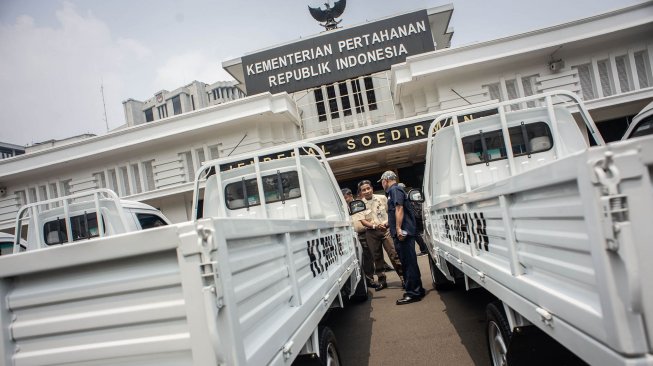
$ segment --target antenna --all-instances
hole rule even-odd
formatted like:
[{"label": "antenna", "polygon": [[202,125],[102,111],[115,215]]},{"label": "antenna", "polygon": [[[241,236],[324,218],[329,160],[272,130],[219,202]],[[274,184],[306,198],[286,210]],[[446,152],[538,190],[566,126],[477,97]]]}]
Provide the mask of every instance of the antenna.
[{"label": "antenna", "polygon": [[109,132],[109,128],[107,116],[105,100],[103,89],[103,79],[101,79],[101,87],[100,89],[102,98],[104,113],[104,119],[106,127],[106,131],[107,133]]}]

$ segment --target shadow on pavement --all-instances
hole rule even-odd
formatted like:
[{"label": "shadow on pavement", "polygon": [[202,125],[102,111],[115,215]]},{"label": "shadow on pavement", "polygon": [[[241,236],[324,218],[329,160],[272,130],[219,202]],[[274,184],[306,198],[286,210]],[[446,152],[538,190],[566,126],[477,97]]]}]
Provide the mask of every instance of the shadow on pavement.
[{"label": "shadow on pavement", "polygon": [[[323,324],[332,329],[335,335],[339,346],[340,358],[345,365],[368,365],[370,356],[369,352],[372,335],[372,327],[374,320],[371,316],[372,306],[371,300],[372,295],[368,300],[362,303],[346,302],[344,308],[338,308],[332,309]],[[342,342],[355,342],[356,347],[349,347]],[[371,295],[370,290],[367,293]]]}]

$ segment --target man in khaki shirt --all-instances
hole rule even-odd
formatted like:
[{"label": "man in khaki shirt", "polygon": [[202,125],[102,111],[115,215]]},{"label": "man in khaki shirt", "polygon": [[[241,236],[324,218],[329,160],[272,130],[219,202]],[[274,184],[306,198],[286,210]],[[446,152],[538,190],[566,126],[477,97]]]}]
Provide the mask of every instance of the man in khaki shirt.
[{"label": "man in khaki shirt", "polygon": [[[366,235],[367,228],[363,226],[360,220],[364,219],[364,212],[360,212],[353,215],[352,216],[353,225],[358,237],[362,250],[362,261],[361,266],[364,273],[366,282],[368,287],[374,288],[378,288],[378,283],[374,282],[374,271],[373,258],[370,250],[367,244]],[[348,204],[354,200],[352,191],[348,188],[343,188],[341,191],[345,200]]]},{"label": "man in khaki shirt", "polygon": [[367,228],[366,235],[367,244],[372,254],[375,266],[375,272],[377,276],[379,284],[375,289],[379,291],[387,287],[386,277],[384,271],[384,264],[383,249],[385,250],[390,260],[392,265],[402,281],[403,286],[403,276],[401,264],[388,229],[387,198],[383,195],[374,195],[372,185],[369,180],[362,180],[358,185],[363,200],[366,204],[367,210],[363,212],[366,217],[359,221]]}]

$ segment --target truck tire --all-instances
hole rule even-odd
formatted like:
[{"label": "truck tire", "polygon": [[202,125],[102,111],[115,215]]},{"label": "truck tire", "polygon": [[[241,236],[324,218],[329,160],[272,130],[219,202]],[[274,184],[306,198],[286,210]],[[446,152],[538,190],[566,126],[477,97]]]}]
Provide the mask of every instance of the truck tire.
[{"label": "truck tire", "polygon": [[325,326],[319,326],[319,350],[320,356],[318,357],[314,354],[309,356],[309,355],[300,356],[293,362],[292,366],[338,366],[342,364],[338,352],[335,336],[331,329]]},{"label": "truck tire", "polygon": [[486,335],[491,364],[494,366],[507,366],[507,355],[512,333],[507,319],[504,313],[500,302],[494,302],[487,305],[486,310],[487,319],[486,330]]},{"label": "truck tire", "polygon": [[435,289],[438,291],[444,291],[451,290],[455,286],[454,282],[448,280],[444,275],[437,267],[433,258],[429,254],[429,262],[431,277],[434,290]]}]

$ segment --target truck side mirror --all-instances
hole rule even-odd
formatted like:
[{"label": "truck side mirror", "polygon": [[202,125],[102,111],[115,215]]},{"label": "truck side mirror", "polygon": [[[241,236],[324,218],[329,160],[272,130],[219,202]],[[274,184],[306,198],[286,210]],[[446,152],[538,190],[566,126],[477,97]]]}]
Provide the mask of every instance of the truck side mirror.
[{"label": "truck side mirror", "polygon": [[349,203],[349,207],[350,215],[354,215],[355,214],[366,210],[366,206],[364,202],[361,200],[354,200],[350,202]]},{"label": "truck side mirror", "polygon": [[411,189],[408,193],[408,197],[409,201],[414,202],[424,203],[424,198],[421,191],[418,189]]}]

